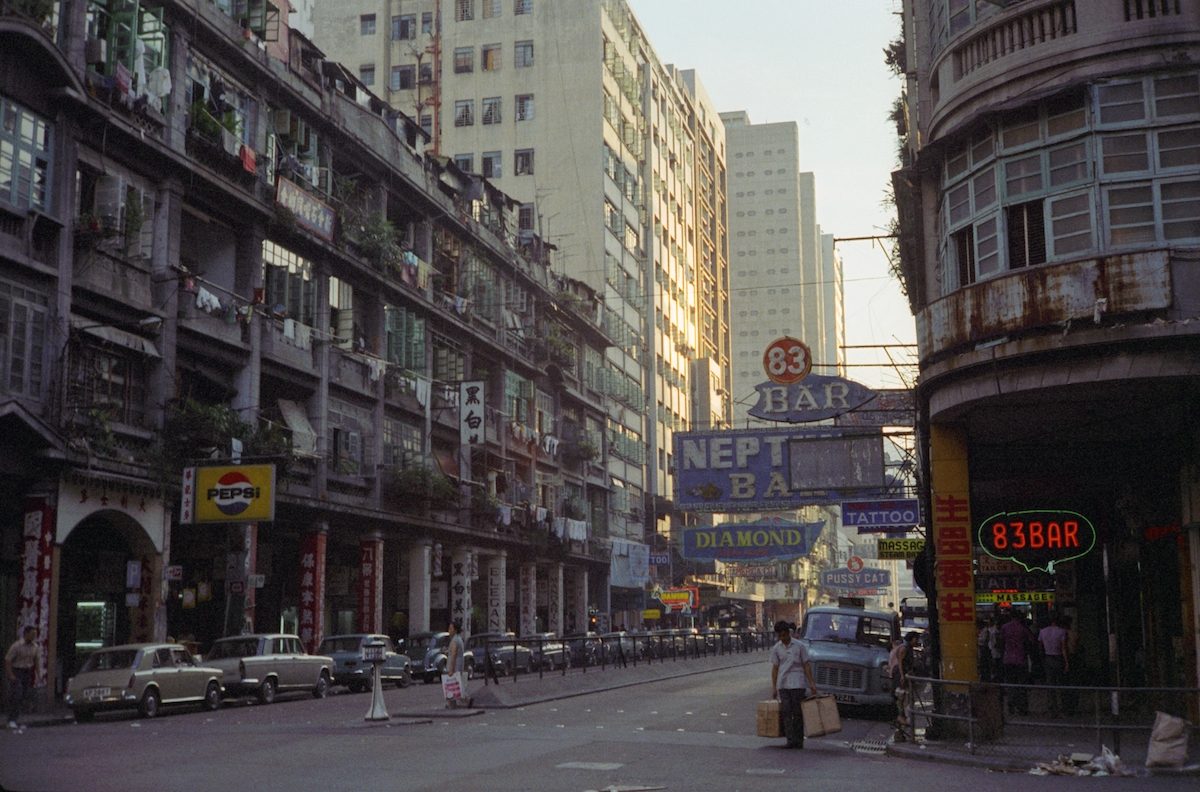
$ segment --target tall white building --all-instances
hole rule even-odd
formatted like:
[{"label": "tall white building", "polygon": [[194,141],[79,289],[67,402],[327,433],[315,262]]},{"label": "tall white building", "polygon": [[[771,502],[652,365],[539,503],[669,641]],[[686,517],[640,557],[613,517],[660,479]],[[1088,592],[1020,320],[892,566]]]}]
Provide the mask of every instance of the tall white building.
[{"label": "tall white building", "polygon": [[521,203],[519,233],[535,233],[557,247],[556,266],[596,290],[605,329],[618,343],[604,359],[588,360],[589,371],[604,379],[610,399],[607,438],[614,493],[608,524],[611,536],[633,539],[670,531],[673,431],[728,422],[731,408],[724,125],[695,74],[662,63],[624,0],[344,0],[316,0],[313,15],[315,42],[397,109],[417,119],[431,136],[430,149],[489,181]]},{"label": "tall white building", "polygon": [[746,111],[720,114],[725,125],[729,167],[730,308],[734,409],[736,425],[762,423],[747,416],[758,398],[754,387],[766,379],[762,363],[764,350],[773,339],[786,335],[801,338],[811,349],[814,374],[842,374],[845,331],[841,264],[835,254],[832,235],[823,235],[816,221],[815,175],[799,172],[799,136],[796,122],[752,124]]}]

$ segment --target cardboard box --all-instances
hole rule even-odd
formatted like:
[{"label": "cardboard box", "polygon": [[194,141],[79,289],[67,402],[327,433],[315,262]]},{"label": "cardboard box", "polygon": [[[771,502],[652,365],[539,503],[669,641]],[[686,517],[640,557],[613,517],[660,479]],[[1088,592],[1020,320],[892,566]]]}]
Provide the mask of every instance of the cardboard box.
[{"label": "cardboard box", "polygon": [[804,700],[801,705],[805,733],[805,737],[817,737],[840,732],[842,728],[835,698],[831,695],[818,695]]},{"label": "cardboard box", "polygon": [[780,704],[778,700],[773,699],[757,702],[757,735],[763,737],[782,737],[783,733],[780,712]]}]

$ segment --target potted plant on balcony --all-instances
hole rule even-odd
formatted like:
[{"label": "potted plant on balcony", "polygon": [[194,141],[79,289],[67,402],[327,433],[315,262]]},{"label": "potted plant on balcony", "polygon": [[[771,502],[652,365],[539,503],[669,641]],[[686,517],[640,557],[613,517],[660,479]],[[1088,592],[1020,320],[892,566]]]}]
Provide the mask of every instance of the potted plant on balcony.
[{"label": "potted plant on balcony", "polygon": [[574,366],[575,360],[575,349],[571,342],[561,336],[552,333],[546,336],[546,347],[550,361],[564,368],[570,368]]},{"label": "potted plant on balcony", "polygon": [[445,476],[424,465],[411,465],[396,469],[391,478],[391,490],[400,497],[402,510],[413,512],[427,509],[440,510],[456,508],[459,504],[459,492],[457,487]]},{"label": "potted plant on balcony", "polygon": [[600,451],[592,441],[586,437],[581,437],[566,448],[566,454],[571,461],[590,462],[596,459],[599,455]]}]

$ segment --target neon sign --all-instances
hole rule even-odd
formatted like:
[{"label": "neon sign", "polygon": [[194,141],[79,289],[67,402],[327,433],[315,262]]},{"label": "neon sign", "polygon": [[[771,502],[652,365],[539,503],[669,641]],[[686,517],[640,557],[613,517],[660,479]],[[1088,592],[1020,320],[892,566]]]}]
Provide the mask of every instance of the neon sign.
[{"label": "neon sign", "polygon": [[1051,509],[1002,512],[992,515],[980,523],[977,534],[979,545],[988,555],[1016,563],[1027,571],[1040,570],[1053,573],[1056,564],[1084,556],[1094,547],[1097,536],[1095,528],[1087,518],[1077,512]]}]

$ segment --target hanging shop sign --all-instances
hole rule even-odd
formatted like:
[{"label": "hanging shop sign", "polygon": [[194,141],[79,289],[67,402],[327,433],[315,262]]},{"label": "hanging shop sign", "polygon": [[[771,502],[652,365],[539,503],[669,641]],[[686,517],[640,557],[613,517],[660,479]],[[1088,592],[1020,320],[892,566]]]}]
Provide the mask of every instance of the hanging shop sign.
[{"label": "hanging shop sign", "polygon": [[770,421],[794,423],[804,423],[832,418],[855,409],[875,398],[875,392],[859,383],[841,377],[810,374],[801,381],[785,385],[769,382],[757,384],[758,402],[748,411],[751,416]]},{"label": "hanging shop sign", "polygon": [[878,558],[882,560],[906,560],[914,558],[924,549],[925,539],[883,538],[877,539]]},{"label": "hanging shop sign", "polygon": [[1016,591],[1014,592],[984,592],[975,594],[976,603],[1051,603],[1055,601],[1055,593],[1046,591]]},{"label": "hanging shop sign", "polygon": [[484,381],[464,381],[459,383],[460,444],[465,446],[484,444],[486,435],[484,401]]},{"label": "hanging shop sign", "polygon": [[889,570],[873,568],[863,568],[853,572],[849,569],[829,570],[821,572],[819,580],[821,587],[852,590],[885,588],[891,585],[891,576]]},{"label": "hanging shop sign", "polygon": [[272,521],[274,517],[274,500],[275,466],[271,464],[254,465],[220,466],[185,468],[183,474],[183,502],[181,506],[181,522],[188,524]]},{"label": "hanging shop sign", "polygon": [[800,523],[776,519],[769,519],[747,523],[683,529],[682,557],[689,560],[750,561],[787,560],[807,555],[812,549],[825,525],[824,521]]},{"label": "hanging shop sign", "polygon": [[842,502],[842,523],[847,527],[856,527],[859,534],[870,533],[882,533],[892,531],[914,529],[920,522],[920,512],[918,499],[889,500],[847,501]]},{"label": "hanging shop sign", "polygon": [[878,429],[847,429],[824,427],[818,428],[724,430],[674,433],[674,452],[676,461],[675,504],[682,510],[703,512],[782,511],[809,505],[828,505],[856,495],[867,497],[885,497],[882,435]]},{"label": "hanging shop sign", "polygon": [[287,209],[294,215],[297,224],[331,243],[334,238],[334,226],[336,219],[336,213],[334,209],[311,193],[288,179],[280,176],[277,180],[276,203]]},{"label": "hanging shop sign", "polygon": [[650,596],[657,600],[670,612],[680,612],[686,614],[693,612],[699,606],[700,596],[698,587],[679,587],[664,589],[655,589]]},{"label": "hanging shop sign", "polygon": [[811,351],[805,343],[792,337],[785,336],[774,340],[764,351],[763,364],[765,372],[772,383],[787,385],[798,382],[810,374],[812,363]]},{"label": "hanging shop sign", "polygon": [[914,427],[916,415],[914,393],[912,389],[881,389],[876,391],[875,397],[852,410],[835,417],[835,425],[842,426]]},{"label": "hanging shop sign", "polygon": [[1097,538],[1096,529],[1087,518],[1076,512],[1064,510],[1024,510],[1012,512],[1001,512],[988,517],[979,524],[977,536],[979,546],[991,556],[1012,561],[1027,571],[1039,570],[1054,573],[1056,565],[1086,555],[1095,545]]}]

